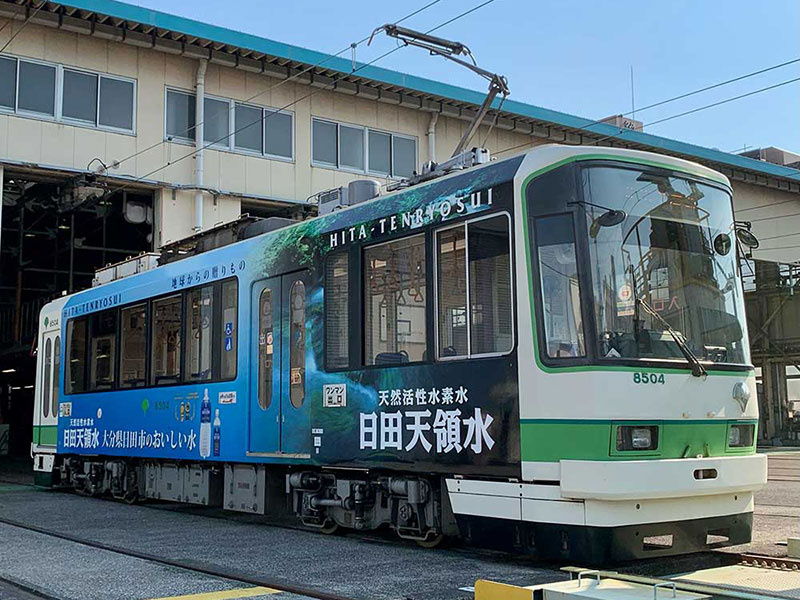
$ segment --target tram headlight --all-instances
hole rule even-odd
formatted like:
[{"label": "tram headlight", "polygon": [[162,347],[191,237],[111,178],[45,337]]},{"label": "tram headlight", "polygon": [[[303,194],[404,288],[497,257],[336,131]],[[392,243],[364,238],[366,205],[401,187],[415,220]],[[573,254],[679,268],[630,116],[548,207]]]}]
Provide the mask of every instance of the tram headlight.
[{"label": "tram headlight", "polygon": [[754,441],[755,424],[732,424],[729,429],[729,435],[728,446],[731,448],[740,448],[751,447]]},{"label": "tram headlight", "polygon": [[622,425],[617,427],[617,434],[616,447],[617,451],[638,451],[655,450],[658,446],[658,426],[628,426]]}]

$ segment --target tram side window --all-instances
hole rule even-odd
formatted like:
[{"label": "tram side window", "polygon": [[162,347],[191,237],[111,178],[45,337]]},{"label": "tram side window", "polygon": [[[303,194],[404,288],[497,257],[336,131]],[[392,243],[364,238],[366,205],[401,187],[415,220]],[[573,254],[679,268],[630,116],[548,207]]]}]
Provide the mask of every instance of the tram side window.
[{"label": "tram side window", "polygon": [[117,310],[108,310],[91,315],[90,320],[90,390],[109,390],[114,387],[115,375]]},{"label": "tram side window", "polygon": [[305,396],[305,380],[306,348],[305,344],[306,326],[306,288],[304,282],[298,279],[291,284],[290,291],[290,346],[289,350],[290,374],[290,400],[292,405],[297,408],[302,406]]},{"label": "tram side window", "polygon": [[350,303],[349,284],[348,255],[343,252],[328,258],[326,266],[324,291],[326,312],[325,316],[326,332],[326,367],[330,370],[346,368],[349,366],[349,307]]},{"label": "tram side window", "polygon": [[367,248],[364,252],[365,286],[364,330],[365,350],[365,363],[369,365],[387,365],[421,361],[426,357],[426,257],[424,233]]},{"label": "tram side window", "polygon": [[126,388],[141,387],[146,385],[146,331],[147,309],[146,304],[140,304],[121,310],[120,366],[120,388]]},{"label": "tram side window", "polygon": [[237,368],[237,357],[238,325],[237,321],[238,305],[238,282],[235,278],[221,283],[222,318],[223,326],[220,332],[222,353],[220,379],[235,379]]},{"label": "tram side window", "polygon": [[43,364],[44,376],[44,380],[42,388],[42,405],[43,415],[46,419],[49,415],[50,403],[52,368],[52,339],[48,338],[45,344],[44,360]]},{"label": "tram side window", "polygon": [[510,246],[510,220],[505,214],[473,222],[467,224],[469,253],[470,355],[509,352],[513,346],[513,320]]},{"label": "tram side window", "polygon": [[151,362],[152,366],[151,385],[162,385],[178,383],[180,379],[181,352],[182,348],[181,337],[182,309],[182,299],[180,295],[176,295],[156,300],[152,304]]},{"label": "tram side window", "polygon": [[258,402],[261,409],[266,410],[271,405],[273,389],[273,366],[275,358],[274,352],[275,348],[273,305],[272,289],[266,287],[261,293],[259,300],[259,369]]},{"label": "tram side window", "polygon": [[59,390],[59,383],[61,363],[61,341],[60,336],[56,336],[53,348],[53,356],[52,393],[52,408],[51,412],[54,418],[58,416]]},{"label": "tram side window", "polygon": [[79,319],[74,319],[68,322],[67,331],[67,347],[68,367],[65,374],[65,386],[67,394],[82,392],[86,390],[86,353],[87,331],[87,319],[83,318]]},{"label": "tram side window", "polygon": [[213,285],[191,289],[187,294],[186,328],[187,332],[186,362],[185,379],[189,381],[207,381],[212,379],[212,348],[215,325],[213,315]]},{"label": "tram side window", "polygon": [[509,220],[505,214],[473,221],[460,226],[437,232],[437,286],[438,358],[467,357],[508,352],[513,348],[513,330]]},{"label": "tram side window", "polygon": [[581,312],[580,289],[577,269],[576,250],[572,217],[568,215],[557,215],[548,217],[537,218],[535,228],[537,244],[546,350],[547,356],[553,358],[578,357],[586,356]]}]

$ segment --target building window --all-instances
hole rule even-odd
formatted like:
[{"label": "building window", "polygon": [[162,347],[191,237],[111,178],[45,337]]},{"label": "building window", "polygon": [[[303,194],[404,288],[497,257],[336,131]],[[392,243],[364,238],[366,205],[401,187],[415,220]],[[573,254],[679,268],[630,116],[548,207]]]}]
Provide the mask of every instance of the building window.
[{"label": "building window", "polygon": [[178,383],[180,379],[181,351],[182,345],[181,334],[182,312],[182,298],[180,294],[154,301],[152,307],[151,356],[151,385],[164,385]]},{"label": "building window", "polygon": [[365,278],[365,307],[364,314],[365,364],[370,365],[382,365],[399,364],[425,360],[427,344],[426,331],[426,268],[425,235],[421,234],[367,248],[364,252]]},{"label": "building window", "polygon": [[339,167],[361,171],[365,170],[364,161],[364,129],[345,125],[339,125]]},{"label": "building window", "polygon": [[454,357],[468,357],[509,352],[513,347],[511,270],[510,253],[510,220],[505,214],[469,222],[462,225],[436,232],[437,263],[437,306],[438,358],[443,359]]},{"label": "building window", "polygon": [[64,70],[62,115],[66,119],[73,119],[95,125],[97,114],[97,101],[98,83],[96,75],[65,69]]},{"label": "building window", "polygon": [[338,143],[337,138],[337,124],[325,121],[314,119],[312,123],[312,160],[316,163],[338,167],[337,152]]},{"label": "building window", "polygon": [[84,318],[80,319],[74,319],[68,322],[67,331],[67,362],[68,366],[65,372],[65,386],[67,394],[82,392],[86,389],[85,373],[86,363],[87,319]]},{"label": "building window", "polygon": [[186,348],[186,360],[185,381],[208,381],[212,379],[212,346],[214,338],[214,299],[213,286],[209,285],[190,290],[187,295],[186,329],[187,333]]},{"label": "building window", "polygon": [[191,94],[176,92],[168,89],[166,96],[166,135],[173,138],[190,141],[194,138],[195,115],[195,96]]},{"label": "building window", "polygon": [[203,136],[205,144],[213,144],[225,147],[229,146],[230,105],[228,101],[224,101],[212,98],[204,98],[204,120],[203,124],[204,128]]},{"label": "building window", "polygon": [[[263,156],[292,160],[294,156],[294,113],[242,104],[230,99],[206,96],[204,100],[204,142],[222,150],[237,152],[256,153]],[[166,89],[166,105],[165,136],[184,143],[194,142],[195,106],[196,98],[194,94],[177,90]]]},{"label": "building window", "polygon": [[535,227],[542,301],[546,355],[551,358],[580,357],[585,356],[585,346],[581,314],[580,287],[577,269],[576,251],[572,215],[565,214],[546,217],[541,217],[536,220]]},{"label": "building window", "polygon": [[267,109],[264,116],[265,132],[264,137],[265,141],[264,154],[271,156],[276,156],[291,159],[293,158],[293,115],[289,113],[276,111]]},{"label": "building window", "polygon": [[416,140],[406,137],[392,136],[392,175],[396,177],[411,177],[416,169],[417,160],[416,155]]},{"label": "building window", "polygon": [[55,116],[56,94],[56,66],[30,62],[19,60],[17,110],[51,116]]},{"label": "building window", "polygon": [[147,310],[146,304],[141,304],[121,310],[120,366],[120,388],[126,388],[141,387],[146,385],[146,344]]},{"label": "building window", "polygon": [[234,146],[236,150],[242,150],[260,153],[263,146],[263,131],[261,125],[262,109],[240,104],[236,104],[234,117],[237,124],[234,136]]},{"label": "building window", "polygon": [[325,299],[326,369],[331,370],[347,368],[349,364],[349,340],[350,336],[349,319],[349,308],[350,302],[348,257],[347,253],[339,253],[329,257],[326,264],[324,289]]},{"label": "building window", "polygon": [[368,137],[369,159],[368,170],[373,173],[383,174],[387,176],[391,174],[391,135],[385,133],[374,131],[369,131]]},{"label": "building window", "polygon": [[84,71],[56,64],[29,61],[10,57],[0,57],[0,107],[26,115],[45,117],[72,124],[129,132],[134,132],[135,92],[135,82],[129,79]]},{"label": "building window", "polygon": [[221,287],[222,313],[223,326],[220,333],[222,337],[222,354],[220,379],[232,379],[236,377],[237,370],[238,344],[238,281],[234,279],[222,283]]},{"label": "building window", "polygon": [[5,57],[0,57],[0,107],[7,109],[14,110],[16,94],[16,79],[17,63],[16,59]]},{"label": "building window", "polygon": [[109,390],[114,388],[115,378],[117,310],[108,310],[91,315],[89,322],[90,326],[90,389],[94,391]]},{"label": "building window", "polygon": [[312,123],[312,164],[392,177],[410,177],[416,169],[417,153],[417,142],[415,138],[313,118]]},{"label": "building window", "polygon": [[107,77],[100,75],[100,81],[98,122],[100,126],[129,131],[133,131],[134,99],[134,85],[132,81]]}]

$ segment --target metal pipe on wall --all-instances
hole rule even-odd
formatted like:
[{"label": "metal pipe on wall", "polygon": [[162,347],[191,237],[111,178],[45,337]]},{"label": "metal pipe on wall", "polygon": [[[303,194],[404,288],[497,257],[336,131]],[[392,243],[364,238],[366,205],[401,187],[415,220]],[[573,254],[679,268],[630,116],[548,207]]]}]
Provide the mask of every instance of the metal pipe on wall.
[{"label": "metal pipe on wall", "polygon": [[433,112],[431,114],[427,130],[428,146],[428,160],[435,163],[435,132],[436,126],[439,116],[439,112]]},{"label": "metal pipe on wall", "polygon": [[[207,67],[207,59],[199,59],[196,77],[195,143],[196,154],[195,159],[195,183],[198,188],[203,187],[203,165],[204,153],[203,149],[204,139],[204,98],[205,78]],[[203,229],[203,193],[201,189],[196,189],[194,200],[194,222],[193,233],[200,233]]]}]

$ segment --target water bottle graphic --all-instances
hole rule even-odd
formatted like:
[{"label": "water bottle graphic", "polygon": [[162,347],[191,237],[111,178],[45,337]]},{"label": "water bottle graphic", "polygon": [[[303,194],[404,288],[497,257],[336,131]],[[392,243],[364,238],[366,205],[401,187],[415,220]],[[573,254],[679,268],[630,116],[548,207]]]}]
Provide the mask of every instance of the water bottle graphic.
[{"label": "water bottle graphic", "polygon": [[218,457],[220,456],[220,431],[221,423],[219,415],[219,407],[215,411],[215,416],[213,422],[213,456]]},{"label": "water bottle graphic", "polygon": [[201,404],[200,417],[200,428],[199,451],[201,458],[208,458],[211,453],[211,410],[207,387],[204,392],[204,396]]}]

